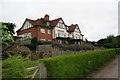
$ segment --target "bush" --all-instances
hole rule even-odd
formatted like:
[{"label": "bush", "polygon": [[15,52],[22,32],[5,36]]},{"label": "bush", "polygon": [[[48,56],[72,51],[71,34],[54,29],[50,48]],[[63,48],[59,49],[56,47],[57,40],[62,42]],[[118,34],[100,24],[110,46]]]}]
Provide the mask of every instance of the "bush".
[{"label": "bush", "polygon": [[11,57],[7,59],[2,62],[2,77],[5,78],[24,78],[24,77],[26,74],[24,64],[24,59],[20,57]]},{"label": "bush", "polygon": [[116,55],[119,55],[120,53],[120,48],[115,48]]},{"label": "bush", "polygon": [[37,60],[43,58],[45,53],[43,52],[38,51],[34,51],[31,55],[31,60]]},{"label": "bush", "polygon": [[60,48],[64,48],[63,47],[61,44],[57,43],[52,43],[52,47]]},{"label": "bush", "polygon": [[51,58],[47,58],[42,60],[47,68],[48,76],[48,78],[83,78],[89,73],[92,71],[96,70],[97,69],[102,65],[108,61],[115,57],[115,50],[113,49],[110,49],[106,50],[101,50],[95,51],[91,51],[81,54],[76,54],[61,56],[59,56]]},{"label": "bush", "polygon": [[2,55],[6,58],[10,56],[10,55],[14,56],[18,56],[27,57],[27,55],[31,53],[30,49],[25,46],[21,46],[16,45],[12,46],[12,47],[8,49],[4,52],[3,53]]},{"label": "bush", "polygon": [[82,45],[64,45],[62,49],[65,50],[77,51],[84,50],[93,50],[94,48],[94,46],[90,44],[86,44]]},{"label": "bush", "polygon": [[37,38],[35,37],[31,39],[31,44],[26,46],[29,48],[29,49],[34,51],[35,49],[36,51],[37,45]]},{"label": "bush", "polygon": [[45,45],[52,44],[52,42],[50,41],[37,41],[37,45]]},{"label": "bush", "polygon": [[40,62],[40,60],[33,61],[27,60],[26,59],[19,56],[20,57],[16,57],[12,56],[14,57],[10,57],[5,60],[1,61],[0,60],[0,65],[2,65],[2,76],[3,80],[10,80],[8,79],[12,80],[16,79],[17,80],[25,80],[22,78],[24,78],[29,75],[32,75],[34,73],[34,69],[33,71],[27,71],[24,69],[31,67],[38,66]]}]

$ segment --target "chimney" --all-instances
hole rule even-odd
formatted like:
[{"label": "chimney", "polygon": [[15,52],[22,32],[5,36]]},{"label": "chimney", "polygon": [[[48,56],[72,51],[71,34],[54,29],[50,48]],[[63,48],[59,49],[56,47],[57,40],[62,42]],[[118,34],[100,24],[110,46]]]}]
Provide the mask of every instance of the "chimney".
[{"label": "chimney", "polygon": [[47,13],[44,17],[44,19],[45,21],[49,21],[49,15]]}]

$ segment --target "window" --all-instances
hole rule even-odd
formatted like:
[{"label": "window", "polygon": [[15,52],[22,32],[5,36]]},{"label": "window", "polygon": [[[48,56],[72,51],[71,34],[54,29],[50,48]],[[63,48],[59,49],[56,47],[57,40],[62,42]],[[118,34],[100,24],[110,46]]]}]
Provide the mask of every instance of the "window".
[{"label": "window", "polygon": [[48,34],[51,34],[51,30],[48,30]]},{"label": "window", "polygon": [[45,33],[45,29],[42,28],[40,29],[41,33]]},{"label": "window", "polygon": [[31,34],[30,31],[27,35],[28,38],[31,38]]},{"label": "window", "polygon": [[41,39],[41,41],[46,41],[46,39]]},{"label": "window", "polygon": [[63,28],[65,28],[65,25],[63,23]]},{"label": "window", "polygon": [[59,27],[63,28],[63,24],[61,23],[59,23]]},{"label": "window", "polygon": [[61,28],[65,28],[65,25],[63,23],[59,22],[59,27]]},{"label": "window", "polygon": [[75,34],[75,39],[80,39],[80,36],[77,34]]},{"label": "window", "polygon": [[31,32],[27,33],[25,33],[21,35],[19,35],[20,37],[25,38],[31,38],[32,36],[31,37]]},{"label": "window", "polygon": [[58,37],[65,37],[65,33],[62,31],[58,30]]},{"label": "window", "polygon": [[46,22],[46,26],[49,26],[51,24],[48,22]]},{"label": "window", "polygon": [[52,40],[47,40],[50,41]]},{"label": "window", "polygon": [[79,32],[79,28],[78,26],[75,30],[75,32]]}]

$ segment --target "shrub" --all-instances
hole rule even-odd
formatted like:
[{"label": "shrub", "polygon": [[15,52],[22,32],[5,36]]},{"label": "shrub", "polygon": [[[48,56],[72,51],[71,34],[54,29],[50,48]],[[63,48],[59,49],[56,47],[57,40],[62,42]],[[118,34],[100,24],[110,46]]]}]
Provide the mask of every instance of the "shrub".
[{"label": "shrub", "polygon": [[57,43],[52,43],[52,47],[60,48],[64,48],[63,47],[61,44]]},{"label": "shrub", "polygon": [[30,50],[36,50],[37,44],[37,38],[35,37],[31,39],[31,44],[27,46]]},{"label": "shrub", "polygon": [[21,57],[11,57],[7,59],[2,62],[2,77],[5,78],[24,78],[24,77],[26,74],[24,64],[24,59]]},{"label": "shrub", "polygon": [[120,53],[120,48],[115,48],[116,55],[119,55]]},{"label": "shrub", "polygon": [[12,47],[8,49],[4,52],[3,53],[2,55],[6,58],[10,56],[8,55],[16,56],[20,56],[25,57],[29,54],[31,53],[30,49],[25,46],[21,46],[16,45],[12,46]]},{"label": "shrub", "polygon": [[16,79],[17,80],[25,80],[22,78],[24,78],[28,75],[32,75],[34,73],[34,69],[31,73],[31,71],[27,71],[24,69],[31,67],[38,66],[40,62],[40,60],[33,61],[27,60],[19,56],[20,57],[16,57],[12,56],[14,57],[10,57],[5,60],[1,61],[3,62],[0,61],[0,66],[2,62],[2,76],[3,80],[10,80],[8,79],[12,80]]},{"label": "shrub", "polygon": [[52,42],[50,41],[37,41],[38,46],[39,45],[43,45],[52,44]]},{"label": "shrub", "polygon": [[36,60],[40,59],[44,57],[43,54],[44,56],[44,52],[36,51],[34,51],[31,55],[31,60]]},{"label": "shrub", "polygon": [[94,46],[90,44],[85,44],[83,45],[65,45],[61,48],[64,50],[79,51],[82,50],[93,50],[94,48]]},{"label": "shrub", "polygon": [[97,69],[102,65],[108,61],[115,57],[115,50],[111,49],[107,49],[109,50],[101,50],[95,51],[91,51],[81,54],[74,54],[62,56],[59,56],[51,58],[47,58],[42,60],[47,68],[48,76],[48,78],[83,78],[90,72]]}]

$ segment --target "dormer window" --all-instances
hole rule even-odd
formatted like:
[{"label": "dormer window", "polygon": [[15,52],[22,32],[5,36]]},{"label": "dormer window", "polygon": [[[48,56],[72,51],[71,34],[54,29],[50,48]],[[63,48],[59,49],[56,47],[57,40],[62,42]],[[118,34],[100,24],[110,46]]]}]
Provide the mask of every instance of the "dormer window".
[{"label": "dormer window", "polygon": [[51,24],[48,22],[46,22],[46,26],[49,26]]}]

